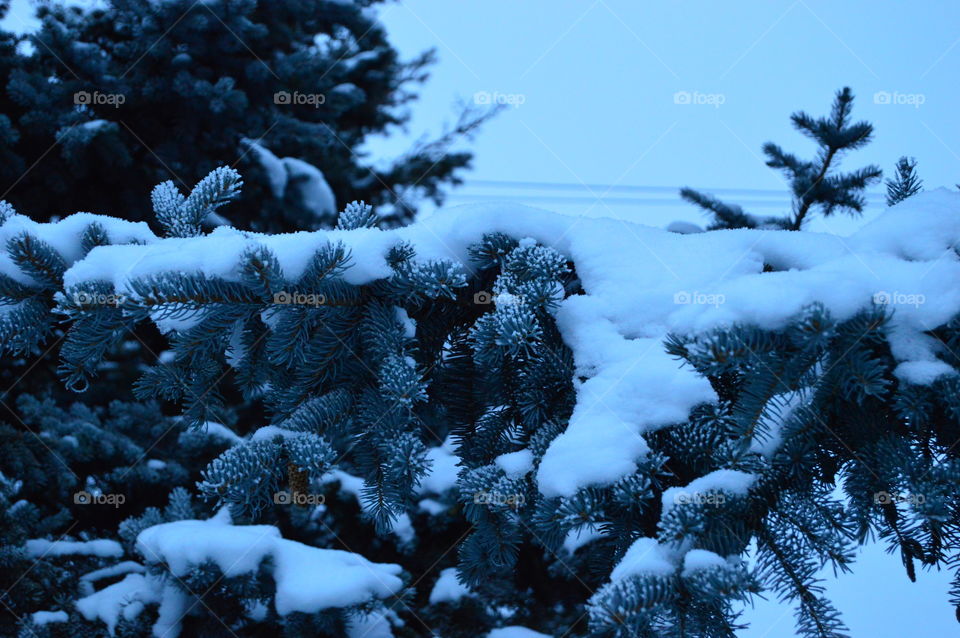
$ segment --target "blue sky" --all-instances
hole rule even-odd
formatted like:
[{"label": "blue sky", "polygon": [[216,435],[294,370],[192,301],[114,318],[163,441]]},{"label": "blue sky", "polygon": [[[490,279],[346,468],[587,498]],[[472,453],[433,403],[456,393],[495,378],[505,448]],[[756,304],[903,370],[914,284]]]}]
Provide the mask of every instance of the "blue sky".
[{"label": "blue sky", "polygon": [[[484,130],[473,145],[477,155],[471,180],[514,180],[596,184],[785,190],[779,174],[764,166],[759,147],[770,139],[803,154],[813,146],[790,127],[788,115],[798,109],[824,115],[836,90],[847,84],[856,94],[855,116],[875,123],[875,142],[845,160],[849,168],[876,162],[888,173],[900,154],[916,156],[927,187],[951,186],[960,180],[960,121],[957,117],[957,66],[960,61],[960,4],[952,2],[884,3],[859,1],[773,0],[762,2],[687,0],[653,3],[624,0],[494,0],[445,2],[412,0],[387,5],[380,13],[393,41],[407,55],[435,46],[441,59],[416,108],[412,131],[437,130],[439,121],[450,120],[455,97],[471,100],[479,91],[521,97]],[[696,211],[673,205],[593,205],[590,214],[614,214],[657,225],[674,218],[699,219]],[[463,193],[512,193],[470,180]],[[675,104],[677,92],[700,96],[700,104]],[[851,225],[838,222],[817,229],[847,232]],[[560,193],[588,197],[603,190]],[[787,201],[785,195],[752,197],[758,199]],[[401,149],[397,140],[378,149]],[[592,205],[579,203],[574,209],[589,209]],[[538,205],[556,209],[552,200]]]},{"label": "blue sky", "polygon": [[[451,204],[470,200],[469,194],[489,196],[576,196],[573,205],[545,199],[529,203],[574,214],[609,215],[661,226],[675,219],[703,222],[698,210],[673,203],[647,204],[596,203],[596,196],[607,192],[593,184],[775,190],[781,195],[746,193],[731,201],[774,200],[787,207],[786,188],[778,173],[765,166],[759,148],[770,139],[797,153],[810,154],[815,147],[791,128],[788,115],[799,108],[816,115],[827,114],[835,90],[849,85],[857,96],[853,116],[875,124],[874,143],[844,159],[850,169],[875,162],[888,174],[901,154],[916,157],[927,189],[960,183],[960,119],[957,114],[960,55],[960,3],[938,0],[912,3],[799,0],[734,1],[682,0],[656,3],[627,0],[410,0],[386,6],[380,13],[393,42],[408,56],[433,46],[441,59],[415,108],[412,136],[452,119],[454,99],[472,100],[479,91],[518,98],[475,139],[475,169]],[[910,583],[897,556],[876,545],[865,547],[853,573],[836,578],[826,570],[827,594],[841,610],[854,638],[899,638],[912,635],[956,636],[959,626],[947,601],[948,573],[920,572],[917,584]],[[793,635],[793,609],[768,597],[743,615],[752,628],[740,634],[746,638],[776,638]],[[563,182],[581,190],[511,189],[485,181]],[[814,220],[813,229],[848,234],[863,222]],[[674,194],[611,192],[606,197],[677,200]],[[394,140],[374,149],[399,153],[405,142]],[[691,104],[677,104],[677,92],[689,93]],[[880,211],[875,205],[864,219]]]},{"label": "blue sky", "polygon": [[[835,91],[848,84],[858,96],[854,115],[876,125],[875,142],[845,159],[846,168],[877,163],[889,174],[899,155],[915,156],[927,188],[960,183],[960,127],[957,73],[960,62],[960,3],[935,0],[911,3],[802,0],[729,1],[677,0],[657,3],[628,0],[409,0],[379,9],[393,41],[408,58],[433,46],[440,57],[415,109],[409,134],[369,144],[373,154],[398,154],[422,131],[438,131],[444,121],[454,120],[453,101],[495,94],[513,103],[474,140],[475,169],[450,203],[466,202],[475,196],[533,198],[528,203],[573,214],[611,215],[660,226],[674,219],[703,220],[695,208],[676,205],[674,191],[633,190],[621,187],[679,187],[770,190],[778,193],[741,193],[730,201],[773,201],[757,211],[773,213],[788,203],[784,181],[763,163],[759,147],[769,139],[804,155],[814,147],[791,129],[787,116],[796,109],[825,114]],[[876,546],[866,548],[855,573],[828,583],[828,594],[843,612],[855,638],[897,638],[908,635],[956,635],[958,626],[947,600],[948,574],[921,572],[918,584],[908,582],[898,557]],[[772,601],[759,604],[744,617],[755,625],[742,636],[757,638],[793,635],[790,609]],[[812,229],[846,234],[859,224],[844,219],[814,222]],[[566,184],[568,190],[509,188],[502,182],[554,182]],[[25,0],[16,0],[7,27],[20,25],[30,12]],[[613,201],[609,198],[659,200],[654,203]]]},{"label": "blue sky", "polygon": [[[854,116],[875,124],[874,143],[844,159],[843,167],[879,164],[888,175],[900,155],[915,156],[927,189],[960,183],[960,119],[957,115],[960,54],[960,3],[938,0],[913,3],[799,0],[732,1],[678,0],[657,3],[628,0],[459,0],[455,2],[411,0],[387,5],[380,13],[393,41],[407,57],[433,46],[440,60],[414,109],[410,138],[453,119],[453,101],[497,92],[513,103],[474,140],[475,169],[450,204],[470,201],[471,195],[541,197],[528,203],[573,214],[610,215],[661,226],[675,219],[703,222],[696,208],[668,203],[596,203],[596,196],[677,200],[674,194],[598,188],[593,185],[654,186],[774,190],[780,195],[746,193],[730,201],[773,201],[787,207],[786,188],[778,173],[765,166],[759,148],[770,139],[797,153],[812,154],[814,146],[790,127],[789,114],[800,108],[816,115],[827,114],[835,90],[849,85],[857,95]],[[863,549],[854,573],[835,578],[826,569],[827,594],[842,611],[854,638],[900,638],[911,635],[955,636],[959,627],[947,599],[950,578],[946,572],[919,572],[915,585],[908,580],[898,557],[875,544]],[[793,635],[793,611],[769,595],[742,618],[752,624],[744,638],[777,638]],[[487,181],[562,182],[571,190],[513,189]],[[814,220],[811,229],[847,234],[863,222]],[[370,147],[382,153],[399,153],[409,140],[400,138]],[[690,104],[677,103],[677,92],[690,94]],[[577,197],[576,203],[561,204],[557,197]],[[874,205],[864,219],[880,211]]]}]

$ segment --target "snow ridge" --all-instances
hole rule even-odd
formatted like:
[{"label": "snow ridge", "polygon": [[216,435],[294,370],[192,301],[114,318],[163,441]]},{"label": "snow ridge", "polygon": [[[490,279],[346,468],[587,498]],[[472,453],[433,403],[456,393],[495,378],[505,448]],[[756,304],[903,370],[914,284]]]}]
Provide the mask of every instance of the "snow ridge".
[{"label": "snow ridge", "polygon": [[[342,241],[352,252],[352,264],[345,274],[346,281],[359,285],[391,274],[385,257],[390,248],[405,240],[415,246],[419,260],[446,259],[469,265],[468,247],[487,233],[499,231],[516,238],[530,238],[560,251],[574,262],[586,294],[563,300],[555,317],[575,360],[577,402],[566,431],[553,441],[537,471],[537,486],[546,497],[569,496],[584,486],[609,484],[632,472],[648,449],[642,434],[684,420],[695,405],[717,399],[706,380],[666,355],[661,341],[669,332],[696,333],[741,322],[775,330],[809,303],[820,302],[841,322],[873,303],[889,304],[894,313],[888,327],[893,355],[902,362],[897,374],[908,383],[923,384],[955,371],[938,358],[934,342],[923,334],[960,312],[960,290],[954,284],[960,277],[960,194],[940,189],[916,195],[892,208],[849,238],[818,233],[746,229],[682,235],[609,218],[573,218],[519,205],[493,204],[456,207],[404,228],[318,231],[266,236],[221,226],[205,237],[181,239],[140,238],[147,246],[98,246],[65,273],[66,286],[93,281],[111,282],[122,295],[129,278],[173,270],[238,278],[238,258],[249,245],[260,244],[274,251],[288,279],[301,274],[315,250],[331,241]],[[37,234],[60,234],[57,223],[32,227]]]}]

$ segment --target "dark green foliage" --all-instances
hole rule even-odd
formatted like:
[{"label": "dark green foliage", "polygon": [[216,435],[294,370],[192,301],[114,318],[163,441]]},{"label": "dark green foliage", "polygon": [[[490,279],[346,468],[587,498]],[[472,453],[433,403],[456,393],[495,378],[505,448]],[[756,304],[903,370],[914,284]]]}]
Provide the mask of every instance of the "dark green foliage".
[{"label": "dark green foliage", "polygon": [[768,167],[782,170],[791,190],[793,201],[791,214],[785,216],[761,219],[744,212],[741,207],[724,203],[706,194],[685,187],[680,192],[682,197],[706,210],[714,218],[710,229],[767,227],[799,230],[811,212],[818,209],[825,218],[841,211],[854,215],[861,213],[865,204],[862,194],[866,187],[880,179],[882,171],[873,165],[847,173],[837,173],[837,166],[844,153],[864,147],[871,139],[873,128],[868,122],[850,122],[853,99],[852,91],[846,87],[836,93],[830,116],[815,118],[803,112],[794,113],[791,117],[793,127],[818,144],[818,152],[814,160],[803,160],[769,142],[763,148]]},{"label": "dark green foliage", "polygon": [[[351,283],[352,256],[342,243],[319,244],[301,273],[287,273],[266,240],[240,253],[231,279],[181,269],[177,263],[126,283],[122,318],[140,325],[148,319],[180,322],[168,335],[172,351],[143,373],[138,393],[181,404],[183,424],[202,428],[210,412],[224,411],[230,391],[263,408],[269,423],[221,454],[204,470],[198,490],[215,503],[227,505],[238,523],[269,522],[297,541],[359,553],[376,562],[400,562],[413,578],[410,591],[390,604],[404,622],[403,635],[458,634],[505,624],[500,612],[509,609],[511,623],[560,634],[628,637],[735,636],[742,604],[764,590],[797,607],[796,635],[826,638],[846,635],[840,614],[825,597],[817,575],[825,565],[848,571],[857,545],[877,536],[901,557],[907,577],[918,578],[918,567],[956,566],[960,552],[960,516],[954,487],[960,478],[960,383],[948,375],[927,386],[912,385],[897,375],[887,336],[889,318],[879,305],[841,319],[814,303],[773,331],[745,325],[668,337],[666,350],[710,381],[720,401],[695,407],[684,421],[643,434],[651,451],[636,461],[637,471],[609,485],[586,487],[567,497],[545,498],[534,480],[546,449],[568,424],[576,399],[573,358],[553,318],[560,300],[581,292],[573,263],[535,241],[490,233],[470,248],[470,264],[418,259],[413,243],[390,248],[384,277],[361,285]],[[224,581],[209,603],[246,635],[283,630],[289,635],[342,635],[342,615],[243,618],[241,601],[271,596],[259,578]],[[88,381],[107,350],[89,350],[90,343],[104,337],[82,321],[97,312],[58,294],[56,304],[72,323],[62,352],[64,377]],[[127,548],[140,529],[195,513],[179,491],[166,510],[152,509],[120,526]],[[438,493],[424,493],[424,479],[443,442],[455,446],[459,478]],[[642,542],[684,564],[679,570],[614,571]],[[458,601],[428,602],[438,570],[454,566],[470,592]],[[942,357],[956,366],[960,327],[956,318],[930,333],[945,344]],[[371,211],[359,204],[345,211],[341,229],[370,233]],[[324,508],[292,507],[277,498],[281,493],[323,496]],[[527,455],[530,471],[508,473],[497,459],[507,454]],[[200,565],[188,576],[198,588],[218,580],[215,567]],[[30,473],[38,450],[24,449],[15,472]],[[100,455],[126,467],[123,446]],[[200,614],[194,631],[216,631],[209,616]],[[88,348],[94,362],[71,356],[72,348]],[[719,479],[749,477],[741,490]]]},{"label": "dark green foliage", "polygon": [[896,165],[896,171],[893,179],[886,180],[886,202],[888,206],[892,206],[923,190],[923,183],[916,172],[917,163],[915,159],[901,156]]},{"label": "dark green foliage", "polygon": [[[219,166],[242,166],[248,186],[230,213],[229,221],[239,227],[272,232],[334,225],[337,212],[317,200],[326,183],[341,203],[361,198],[381,208],[384,224],[407,224],[424,198],[442,201],[445,187],[459,182],[458,172],[469,165],[472,156],[458,147],[492,112],[465,108],[453,126],[432,140],[419,143],[389,165],[374,164],[358,150],[368,138],[406,124],[407,109],[434,58],[430,51],[408,61],[401,60],[375,14],[377,0],[351,3],[328,0],[218,0],[214,2],[119,0],[91,8],[60,2],[45,3],[37,10],[43,26],[24,38],[0,32],[0,80],[4,87],[0,108],[0,188],[18,208],[41,220],[63,213],[62,201],[70,200],[79,209],[107,213],[133,220],[152,220],[142,195],[159,182],[158,191],[176,200],[175,190],[194,183]],[[224,223],[210,208],[193,210],[190,226],[174,232],[196,234],[195,222]],[[33,44],[31,56],[17,51],[20,40]],[[164,226],[167,210],[156,220]]]},{"label": "dark green foliage", "polygon": [[[41,610],[70,612],[71,622],[66,625],[34,626],[24,630],[23,636],[101,635],[102,627],[84,620],[73,608],[73,600],[87,593],[82,576],[114,562],[110,559],[81,556],[28,556],[22,548],[26,539],[77,540],[118,537],[132,550],[131,522],[120,522],[143,511],[141,519],[150,520],[157,507],[171,499],[166,511],[179,518],[197,514],[184,487],[192,487],[206,461],[229,444],[212,436],[187,431],[179,420],[161,415],[156,405],[115,402],[103,410],[76,404],[64,410],[49,400],[41,401],[23,394],[15,406],[19,429],[0,425],[0,561],[3,565],[0,634],[15,635],[19,619]],[[150,625],[132,624],[129,636]],[[111,496],[111,502],[97,502],[96,495]]]}]

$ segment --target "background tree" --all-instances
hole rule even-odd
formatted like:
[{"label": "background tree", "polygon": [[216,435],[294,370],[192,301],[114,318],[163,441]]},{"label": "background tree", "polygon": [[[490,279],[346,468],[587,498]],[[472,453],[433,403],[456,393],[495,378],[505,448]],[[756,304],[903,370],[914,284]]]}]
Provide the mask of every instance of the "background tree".
[{"label": "background tree", "polygon": [[709,229],[770,227],[799,230],[813,210],[819,210],[824,218],[838,212],[860,214],[865,204],[862,194],[865,188],[880,179],[883,171],[872,165],[847,173],[838,173],[837,168],[843,153],[863,147],[870,142],[873,126],[865,121],[851,123],[850,118],[854,96],[849,88],[845,87],[836,93],[830,116],[815,118],[803,112],[794,113],[790,118],[795,128],[818,144],[819,149],[814,160],[802,160],[771,142],[763,146],[767,166],[781,170],[788,181],[793,197],[792,214],[782,217],[758,218],[743,211],[740,206],[727,204],[711,196],[687,187],[681,189],[680,193],[683,198],[699,206],[713,216],[714,222]]},{"label": "background tree", "polygon": [[360,199],[378,205],[386,225],[408,223],[424,196],[442,202],[444,186],[458,183],[457,171],[468,166],[471,155],[457,147],[491,112],[468,109],[438,139],[420,143],[392,163],[369,160],[361,146],[372,137],[404,126],[416,86],[426,79],[432,51],[403,62],[374,14],[378,0],[345,3],[331,0],[216,0],[212,2],[112,0],[102,8],[89,9],[52,3],[40,6],[41,29],[26,38],[33,53],[16,53],[16,39],[6,33],[0,43],[0,67],[7,90],[0,106],[0,190],[19,209],[41,220],[63,213],[62,202],[69,198],[80,209],[113,214],[133,220],[151,220],[142,195],[157,183],[172,179],[184,190],[219,165],[242,166],[248,185],[228,220],[239,227],[265,231],[311,229],[335,223],[339,203]]},{"label": "background tree", "polygon": [[[77,208],[155,223],[146,194],[158,183],[170,181],[183,192],[218,165],[236,165],[244,168],[245,188],[226,219],[210,208],[196,221],[206,228],[227,221],[241,228],[265,231],[293,231],[334,225],[339,202],[361,199],[377,205],[379,225],[408,223],[425,197],[441,202],[445,187],[459,182],[458,173],[469,165],[471,154],[458,148],[492,112],[464,108],[454,124],[435,138],[422,141],[391,163],[367,157],[361,147],[372,138],[404,127],[418,85],[426,79],[432,51],[406,62],[401,60],[376,17],[377,0],[352,3],[318,0],[166,2],[116,0],[89,9],[53,1],[39,6],[40,29],[24,38],[0,31],[0,80],[8,90],[0,92],[0,191],[21,212],[41,221],[63,214],[63,200],[75,202]],[[63,394],[53,366],[39,356],[49,343],[34,341],[0,363],[0,389],[15,393],[26,384],[36,393]],[[128,398],[138,360],[159,355],[163,342],[154,330],[137,327],[115,354],[128,362],[107,373],[114,381],[108,392],[96,387],[84,400],[101,406],[114,398]],[[56,330],[48,334],[52,340],[63,336]]]},{"label": "background tree", "polygon": [[917,163],[915,159],[903,156],[897,161],[894,178],[886,180],[886,202],[888,206],[892,206],[923,190],[923,183],[916,172]]}]

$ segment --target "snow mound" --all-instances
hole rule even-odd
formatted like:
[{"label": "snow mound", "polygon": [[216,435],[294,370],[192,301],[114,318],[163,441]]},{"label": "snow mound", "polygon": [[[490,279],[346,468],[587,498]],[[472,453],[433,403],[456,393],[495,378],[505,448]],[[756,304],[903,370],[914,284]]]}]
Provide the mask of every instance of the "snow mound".
[{"label": "snow mound", "polygon": [[283,199],[287,193],[292,193],[305,209],[318,218],[334,216],[337,212],[335,196],[321,170],[301,159],[289,157],[279,158],[263,146],[251,140],[245,140],[255,158],[264,169],[273,195],[279,199]]},{"label": "snow mound", "polygon": [[[917,195],[891,208],[851,237],[809,232],[749,229],[683,234],[607,218],[575,218],[513,204],[478,204],[441,211],[413,225],[391,230],[318,231],[267,236],[221,227],[202,238],[147,240],[147,246],[99,246],[71,267],[64,278],[67,286],[94,281],[112,282],[123,295],[129,278],[173,270],[239,278],[238,259],[245,249],[256,243],[272,250],[289,279],[301,275],[313,253],[329,241],[342,241],[354,257],[344,279],[359,285],[391,274],[385,256],[401,240],[412,243],[420,260],[447,259],[468,265],[468,246],[494,231],[552,246],[573,261],[585,293],[564,299],[556,314],[558,325],[574,356],[577,401],[566,430],[552,442],[536,471],[539,492],[548,497],[569,496],[585,486],[609,484],[633,472],[648,449],[643,434],[685,420],[694,405],[717,400],[707,380],[667,355],[662,341],[669,332],[698,333],[739,322],[776,330],[810,303],[820,302],[841,322],[875,303],[889,306],[893,316],[886,329],[900,378],[919,385],[955,371],[937,356],[936,342],[924,334],[960,313],[960,255],[960,194],[941,188]],[[426,490],[439,492],[440,485],[424,485]],[[452,471],[437,471],[438,480]],[[9,265],[0,261],[0,273]]]},{"label": "snow mound", "polygon": [[209,561],[215,563],[227,577],[254,572],[268,557],[276,585],[275,607],[280,616],[295,612],[314,613],[324,609],[345,607],[391,596],[402,588],[400,565],[374,563],[357,554],[344,551],[318,548],[282,538],[277,528],[269,525],[234,526],[217,519],[205,520],[185,520],[162,524],[145,529],[137,538],[136,548],[151,563],[164,563],[175,576],[182,576],[194,566]]},{"label": "snow mound", "polygon": [[430,604],[436,604],[442,602],[455,602],[471,593],[468,587],[459,582],[457,577],[456,568],[445,568],[441,572],[430,594],[429,599]]},{"label": "snow mound", "polygon": [[514,625],[495,629],[487,634],[487,638],[549,638],[548,634],[544,634],[519,625]]},{"label": "snow mound", "polygon": [[660,544],[653,538],[639,538],[629,547],[620,562],[614,567],[610,579],[612,583],[634,576],[643,574],[650,575],[669,576],[676,571],[676,551]]},{"label": "snow mound", "polygon": [[86,597],[79,599],[76,603],[77,610],[89,621],[99,620],[107,626],[108,632],[112,636],[120,619],[133,620],[144,610],[145,605],[162,602],[159,594],[163,585],[158,579],[134,573],[128,575],[122,580]]},{"label": "snow mound", "polygon": [[55,557],[75,555],[93,556],[103,558],[116,558],[122,556],[123,552],[122,546],[118,542],[107,539],[101,539],[86,541],[68,541],[62,540],[52,541],[44,539],[32,539],[25,542],[25,552],[28,557],[35,558]]}]

